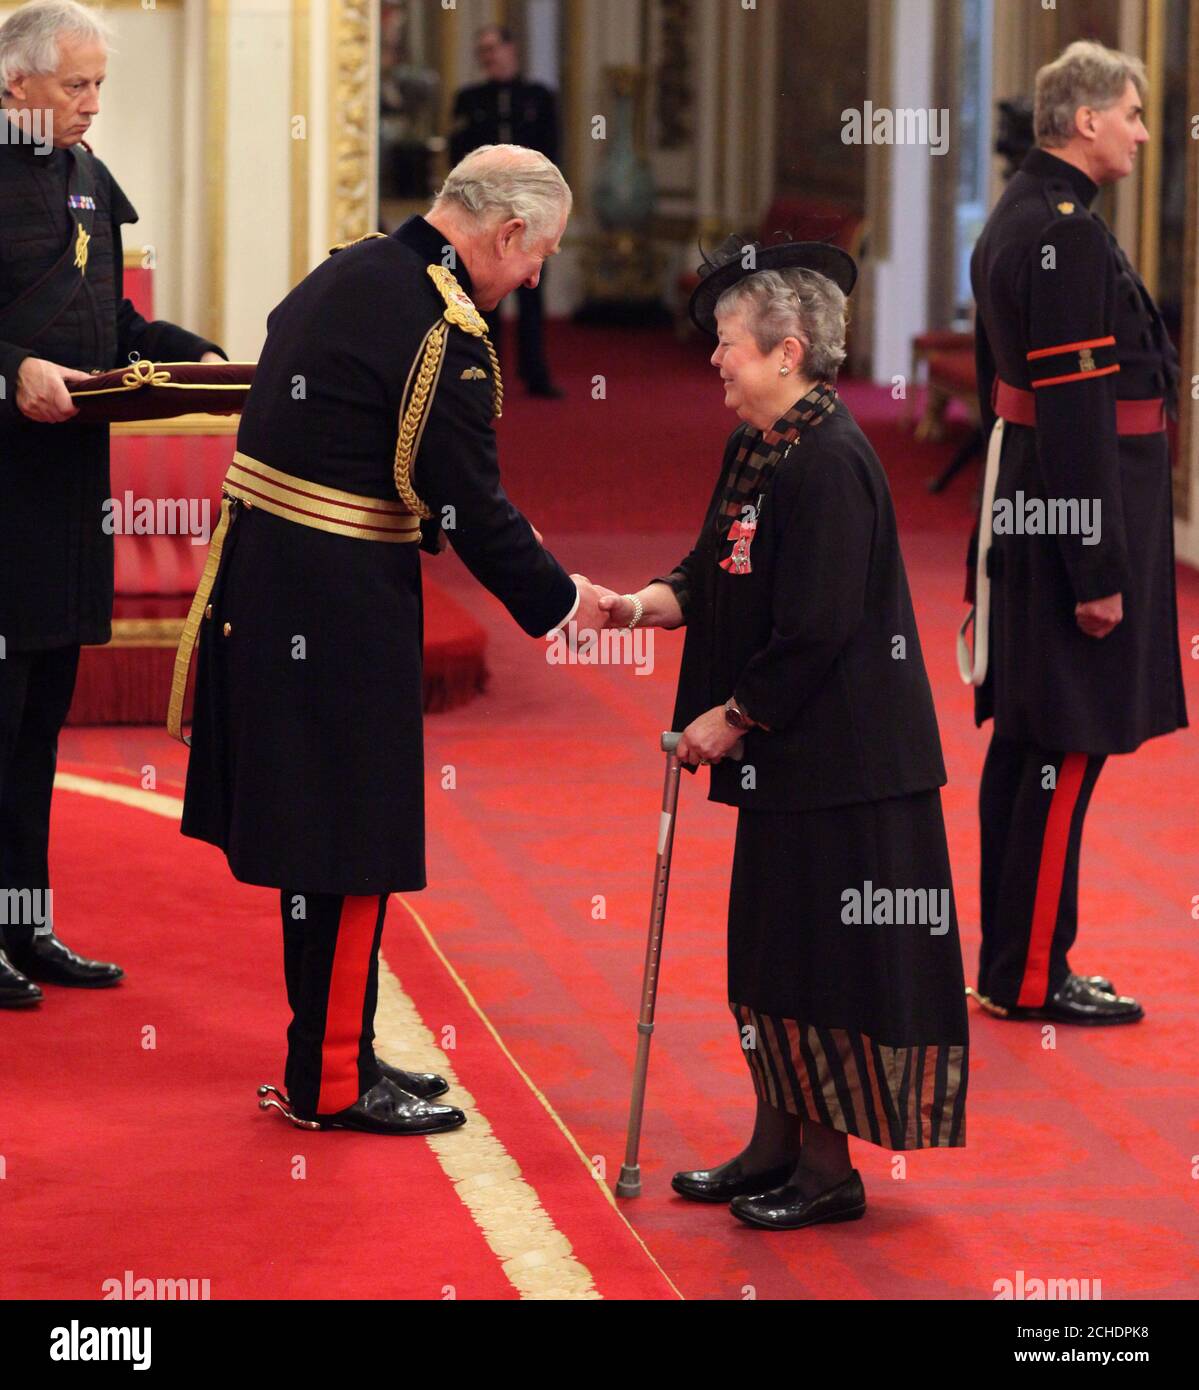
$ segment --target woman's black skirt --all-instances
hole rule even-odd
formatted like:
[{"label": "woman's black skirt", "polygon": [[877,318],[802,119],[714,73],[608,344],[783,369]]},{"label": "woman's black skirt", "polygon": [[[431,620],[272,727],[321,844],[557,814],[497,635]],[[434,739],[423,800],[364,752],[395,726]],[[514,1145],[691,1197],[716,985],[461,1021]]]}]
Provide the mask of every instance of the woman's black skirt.
[{"label": "woman's black skirt", "polygon": [[968,1054],[968,1029],[960,944],[939,790],[881,801],[792,813],[740,810],[729,904],[729,998],[758,1096],[764,1102],[892,1150],[964,1145]]}]

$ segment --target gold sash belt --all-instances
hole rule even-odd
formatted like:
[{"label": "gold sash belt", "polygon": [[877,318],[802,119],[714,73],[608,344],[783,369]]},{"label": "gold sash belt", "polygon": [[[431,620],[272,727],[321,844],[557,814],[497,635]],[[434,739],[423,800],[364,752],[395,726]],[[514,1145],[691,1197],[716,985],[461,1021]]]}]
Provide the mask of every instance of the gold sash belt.
[{"label": "gold sash belt", "polygon": [[237,451],[222,486],[221,518],[211,540],[203,572],[187,616],[176,653],[167,718],[167,733],[185,743],[191,742],[182,732],[183,710],[193,654],[202,621],[211,617],[209,602],[231,518],[233,501],[309,527],[351,538],[390,543],[408,543],[420,541],[420,519],[400,503],[360,496],[290,475]]}]

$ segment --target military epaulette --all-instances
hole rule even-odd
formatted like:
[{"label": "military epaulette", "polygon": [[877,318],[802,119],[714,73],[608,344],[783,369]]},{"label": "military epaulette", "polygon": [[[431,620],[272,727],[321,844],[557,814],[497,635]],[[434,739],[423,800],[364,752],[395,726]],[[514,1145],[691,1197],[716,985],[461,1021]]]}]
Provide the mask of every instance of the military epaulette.
[{"label": "military epaulette", "polygon": [[487,322],[449,268],[439,263],[432,263],[425,268],[445,303],[443,317],[446,322],[462,329],[474,337],[481,338],[489,357],[493,376],[493,414],[496,419],[502,417],[503,385],[498,358],[488,334]]},{"label": "military epaulette", "polygon": [[329,248],[329,255],[331,255],[359,244],[367,240],[380,238],[384,238],[386,234],[379,232],[371,232],[352,240],[336,244]]},{"label": "military epaulette", "polygon": [[486,337],[488,326],[479,311],[450,270],[439,262],[427,265],[427,271],[445,302],[444,318],[450,323],[477,337]]}]

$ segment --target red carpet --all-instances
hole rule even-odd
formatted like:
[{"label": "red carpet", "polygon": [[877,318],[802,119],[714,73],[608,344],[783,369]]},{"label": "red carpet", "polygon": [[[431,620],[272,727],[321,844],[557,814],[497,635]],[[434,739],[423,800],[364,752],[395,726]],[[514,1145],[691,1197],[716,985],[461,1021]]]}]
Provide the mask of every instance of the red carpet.
[{"label": "red carpet", "polygon": [[[107,1278],[207,1278],[214,1298],[446,1298],[513,1298],[517,1293],[425,1142],[303,1133],[256,1109],[256,1085],[281,1079],[285,1005],[278,984],[277,895],[232,883],[216,850],[183,844],[169,819],[61,789],[55,799],[55,833],[64,865],[55,894],[55,915],[86,935],[89,950],[124,964],[129,980],[113,991],[54,991],[39,1010],[6,1014],[5,1112],[0,1142],[8,1170],[0,1190],[5,1238],[0,1297],[97,1298]],[[672,1298],[671,1289],[461,996],[397,902],[385,933],[384,955],[402,957],[406,986],[437,1028],[452,1002],[457,1072],[607,1298]]]},{"label": "red carpet", "polygon": [[[1084,840],[1079,970],[1108,972],[1147,1004],[1144,1024],[1111,1031],[1058,1030],[1050,1048],[1039,1029],[974,1014],[968,1149],[907,1155],[906,1161],[855,1143],[871,1206],[864,1222],[788,1235],[763,1234],[670,1195],[669,1172],[730,1157],[746,1138],[753,1098],[724,1001],[724,922],[734,814],[703,801],[702,776],[684,785],[642,1155],[645,1195],[621,1206],[662,1268],[687,1298],[993,1298],[997,1279],[1099,1278],[1103,1297],[1193,1298],[1199,1290],[1193,1157],[1199,1148],[1191,1017],[1199,980],[1193,943],[1195,738],[1186,732],[1109,763],[1099,781]],[[213,1275],[213,1296],[360,1293],[515,1297],[497,1261],[423,1143],[302,1135],[253,1110],[253,1086],[278,1077],[284,1009],[271,895],[231,884],[216,853],[177,838],[166,821],[68,794],[56,799],[56,913],[66,939],[126,964],[130,982],[111,995],[53,995],[37,1016],[0,1015],[15,1038],[7,1069],[4,1293],[89,1293],[108,1275]],[[610,1184],[620,1166],[662,767],[655,739],[669,717],[682,639],[655,633],[654,670],[553,666],[449,555],[431,570],[487,627],[492,681],[486,697],[427,722],[430,889],[412,901],[512,1053]],[[511,491],[567,566],[623,590],[670,566],[690,546],[730,425],[701,354],[658,335],[585,334],[554,327],[566,402],[528,404],[514,391],[501,426],[501,455]],[[565,1136],[519,1078],[428,946],[394,907],[384,952],[430,1029],[456,1029],[453,1065],[606,1296],[671,1297],[669,1287],[606,1204]],[[883,418],[895,410],[886,393],[848,384],[845,392],[890,471],[951,780],[944,794],[969,980],[978,954],[976,786],[985,746],[952,661],[972,479],[933,499],[922,488],[953,448],[919,449]],[[182,753],[153,730],[114,729],[66,733],[63,764],[80,773],[157,764],[159,788],[176,793]],[[1181,631],[1199,632],[1199,580],[1180,570]],[[291,1154],[309,1154],[306,1181],[289,1177]],[[53,1058],[76,1058],[69,1092]],[[1186,662],[1192,711],[1199,708],[1195,663]],[[591,401],[589,381],[606,376],[607,400]],[[157,1052],[139,1045],[146,1024],[158,1028]]]}]

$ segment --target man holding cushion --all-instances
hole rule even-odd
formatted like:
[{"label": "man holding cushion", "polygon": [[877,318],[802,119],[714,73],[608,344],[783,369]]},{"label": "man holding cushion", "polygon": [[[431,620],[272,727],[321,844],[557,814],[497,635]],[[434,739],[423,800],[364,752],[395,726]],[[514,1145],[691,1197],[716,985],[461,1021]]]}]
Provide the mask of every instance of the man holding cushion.
[{"label": "man holding cushion", "polygon": [[[99,111],[107,57],[107,29],[94,12],[69,0],[32,0],[0,23],[0,473],[0,892],[10,902],[43,902],[48,889],[49,820],[58,735],[71,703],[81,645],[109,641],[113,592],[113,540],[102,524],[110,491],[108,425],[75,423],[69,385],[138,357],[171,360],[223,360],[216,346],[168,322],[146,322],[123,296],[121,224],[137,221],[137,214],[107,168],[86,146],[85,135]],[[62,944],[42,912],[33,920],[0,922],[0,1008],[32,1006],[43,997],[37,982],[91,988],[115,985],[123,973],[117,965],[85,959]]]}]

